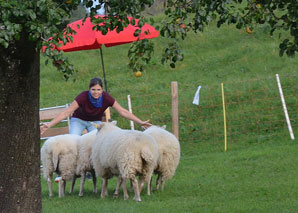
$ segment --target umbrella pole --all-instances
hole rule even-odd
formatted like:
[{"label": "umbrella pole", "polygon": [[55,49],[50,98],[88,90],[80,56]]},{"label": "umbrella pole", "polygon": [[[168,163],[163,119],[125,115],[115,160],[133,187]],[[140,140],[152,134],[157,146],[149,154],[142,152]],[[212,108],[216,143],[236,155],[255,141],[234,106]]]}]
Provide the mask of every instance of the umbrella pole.
[{"label": "umbrella pole", "polygon": [[100,51],[101,58],[103,73],[104,81],[105,91],[108,92],[107,83],[105,73],[104,63],[102,51],[102,47],[101,46]]},{"label": "umbrella pole", "polygon": [[[107,83],[105,75],[104,63],[102,51],[102,48],[100,48],[100,53],[101,57],[102,65],[104,80],[105,91],[108,92]],[[106,122],[109,122],[111,118],[110,110],[109,107],[105,110],[105,118]]]}]

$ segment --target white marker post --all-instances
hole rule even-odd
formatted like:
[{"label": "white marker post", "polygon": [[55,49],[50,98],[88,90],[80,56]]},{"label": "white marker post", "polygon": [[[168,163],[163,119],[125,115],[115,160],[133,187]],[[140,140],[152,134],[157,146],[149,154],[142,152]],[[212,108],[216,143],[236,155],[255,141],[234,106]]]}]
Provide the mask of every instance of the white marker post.
[{"label": "white marker post", "polygon": [[285,101],[281,85],[280,81],[279,76],[277,73],[276,76],[278,86],[281,99],[284,112],[286,119],[287,124],[291,139],[293,140],[295,139],[292,128],[289,117]]},{"label": "white marker post", "polygon": [[[128,102],[128,104],[129,112],[133,113],[132,112],[132,108],[130,95],[127,96]],[[131,130],[134,130],[134,122],[132,121],[130,121],[130,124]]]}]

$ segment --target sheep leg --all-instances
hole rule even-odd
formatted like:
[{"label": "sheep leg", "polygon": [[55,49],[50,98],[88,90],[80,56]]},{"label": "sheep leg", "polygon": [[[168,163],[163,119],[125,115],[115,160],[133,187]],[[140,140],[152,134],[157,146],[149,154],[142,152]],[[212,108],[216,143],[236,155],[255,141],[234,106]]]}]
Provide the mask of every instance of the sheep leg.
[{"label": "sheep leg", "polygon": [[93,183],[93,192],[96,193],[97,193],[97,178],[94,170],[91,170],[92,177]]},{"label": "sheep leg", "polygon": [[61,179],[58,184],[59,190],[59,197],[64,197],[65,195],[64,191],[65,189],[65,185],[66,185],[64,180],[62,179]]},{"label": "sheep leg", "polygon": [[145,183],[145,180],[144,176],[140,176],[140,182],[139,187],[140,195],[142,191]]},{"label": "sheep leg", "polygon": [[150,189],[152,192],[152,179],[153,179],[151,175],[150,182]]},{"label": "sheep leg", "polygon": [[107,178],[103,178],[102,181],[101,196],[101,198],[103,198],[108,195],[107,187],[108,185],[108,179]]},{"label": "sheep leg", "polygon": [[80,188],[79,195],[80,197],[83,196],[83,190],[84,186],[85,178],[86,173],[84,172],[82,172],[81,175]]},{"label": "sheep leg", "polygon": [[127,200],[129,197],[126,185],[126,178],[123,178],[122,182],[123,180],[123,183],[122,184],[124,196],[124,200]]},{"label": "sheep leg", "polygon": [[165,180],[162,178],[161,183],[161,191],[164,191]]},{"label": "sheep leg", "polygon": [[152,174],[151,174],[147,176],[147,195],[151,195],[151,186]]},{"label": "sheep leg", "polygon": [[53,197],[52,181],[52,174],[50,174],[47,180],[48,184],[49,192],[49,196],[52,197]]},{"label": "sheep leg", "polygon": [[140,193],[142,192],[145,182],[147,182],[147,195],[151,195],[151,185],[152,175],[151,175],[146,176],[148,177],[140,176]]},{"label": "sheep leg", "polygon": [[62,183],[62,178],[58,183],[58,189],[59,197],[62,197],[62,185],[61,187]]},{"label": "sheep leg", "polygon": [[133,184],[131,180],[130,181],[130,189],[129,189],[131,193],[133,190]]},{"label": "sheep leg", "polygon": [[72,179],[72,183],[71,188],[69,193],[72,194],[74,189],[74,187],[76,180],[76,175],[74,175]]},{"label": "sheep leg", "polygon": [[156,190],[160,190],[159,189],[161,182],[161,178],[162,180],[161,174],[158,174],[158,177],[156,181]]},{"label": "sheep leg", "polygon": [[120,174],[117,179],[117,183],[115,191],[113,195],[114,198],[118,198],[120,187],[122,183],[122,178]]},{"label": "sheep leg", "polygon": [[138,182],[136,178],[134,177],[135,178],[131,178],[132,183],[133,185],[135,196],[134,195],[134,200],[138,201],[139,203],[141,201],[139,187],[138,186]]},{"label": "sheep leg", "polygon": [[48,184],[49,192],[49,196],[52,197],[53,195],[52,182],[52,178],[53,174],[50,174],[47,180]]}]

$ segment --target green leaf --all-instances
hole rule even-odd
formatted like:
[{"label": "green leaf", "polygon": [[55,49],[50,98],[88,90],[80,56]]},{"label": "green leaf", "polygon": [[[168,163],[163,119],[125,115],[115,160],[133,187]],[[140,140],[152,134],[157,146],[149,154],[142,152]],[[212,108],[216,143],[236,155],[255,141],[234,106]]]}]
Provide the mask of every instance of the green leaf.
[{"label": "green leaf", "polygon": [[89,3],[86,4],[86,7],[92,7],[93,5],[93,1],[91,0],[87,2]]},{"label": "green leaf", "polygon": [[36,19],[36,15],[34,11],[32,10],[27,10],[27,12],[29,15],[31,19],[31,20],[35,20]]}]

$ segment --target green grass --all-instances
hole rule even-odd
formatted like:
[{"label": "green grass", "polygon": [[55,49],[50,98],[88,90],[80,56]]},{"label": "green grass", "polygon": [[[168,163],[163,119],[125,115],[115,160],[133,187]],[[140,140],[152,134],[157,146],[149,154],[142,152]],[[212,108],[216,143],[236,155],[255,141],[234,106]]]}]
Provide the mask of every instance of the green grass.
[{"label": "green grass", "polygon": [[109,197],[101,199],[99,195],[92,194],[92,181],[86,181],[84,197],[78,198],[78,190],[79,184],[77,183],[74,194],[61,199],[57,198],[57,184],[54,184],[54,191],[56,195],[54,198],[48,198],[47,194],[48,192],[46,184],[42,180],[43,196],[43,212],[50,212],[148,212],[296,212],[298,209],[297,197],[298,195],[296,178],[298,174],[297,167],[297,144],[286,140],[281,143],[277,141],[269,144],[255,144],[239,151],[232,151],[225,153],[221,151],[205,153],[201,151],[194,155],[183,156],[176,174],[173,179],[167,182],[164,192],[154,192],[150,197],[142,192],[142,203],[137,203],[132,200],[133,193],[129,193],[131,198],[125,202],[122,196],[117,199],[113,199],[112,195],[115,184],[115,180],[111,181],[109,189]]},{"label": "green grass", "polygon": [[[57,198],[57,185],[54,184],[55,198],[49,198],[46,182],[42,179],[43,212],[200,212],[298,212],[297,169],[297,140],[290,140],[274,75],[279,73],[292,125],[297,139],[298,129],[298,83],[298,58],[279,57],[278,45],[280,41],[276,36],[269,36],[266,27],[255,28],[253,34],[248,34],[244,30],[238,30],[231,26],[224,26],[219,29],[212,24],[206,28],[205,33],[191,34],[186,40],[181,42],[186,59],[177,65],[176,70],[160,64],[160,56],[166,39],[160,37],[152,40],[155,44],[156,53],[141,78],[136,78],[127,66],[127,51],[130,45],[124,45],[103,49],[104,59],[109,91],[121,105],[127,108],[127,95],[130,94],[132,99],[133,112],[142,119],[150,119],[153,124],[160,125],[166,124],[168,130],[172,130],[171,111],[171,81],[177,81],[179,89],[179,135],[182,156],[176,175],[166,185],[164,192],[155,192],[150,196],[142,194],[143,202],[137,203],[132,200],[134,194],[130,193],[130,200],[124,201],[122,197],[113,200],[112,195],[116,179],[111,180],[109,187],[109,197],[105,199],[93,194],[91,181],[86,181],[85,194],[82,198],[77,197],[79,184],[76,184],[75,193],[62,199]],[[65,82],[52,65],[44,66],[42,57],[41,68],[40,107],[47,107],[69,103],[83,90],[87,90],[90,79],[96,76],[102,76],[102,71],[99,50],[65,53],[80,71],[75,74],[76,82],[71,81]],[[224,153],[224,143],[221,83],[224,83],[227,119],[228,151]],[[119,117],[112,109],[112,116],[122,128],[129,128],[129,121]],[[198,85],[202,85],[199,106],[193,105],[192,100]]]}]

